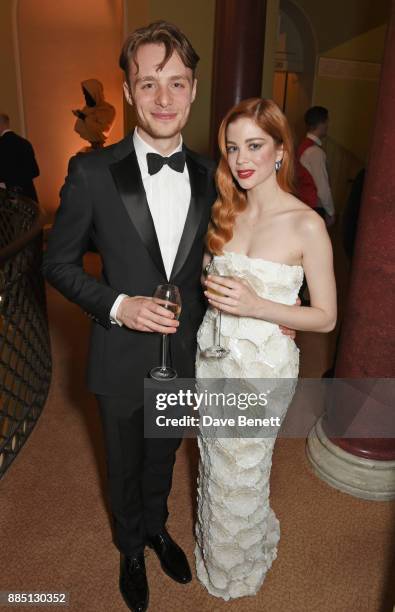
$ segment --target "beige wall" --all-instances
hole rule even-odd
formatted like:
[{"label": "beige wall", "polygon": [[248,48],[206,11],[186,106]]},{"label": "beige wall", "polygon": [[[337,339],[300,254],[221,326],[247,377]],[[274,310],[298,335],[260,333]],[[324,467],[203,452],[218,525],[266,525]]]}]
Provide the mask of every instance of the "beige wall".
[{"label": "beige wall", "polygon": [[69,158],[86,144],[73,130],[75,119],[70,110],[86,105],[79,82],[88,78],[97,78],[104,83],[106,99],[115,106],[117,115],[115,124],[107,144],[119,140],[123,134],[121,72],[116,68],[120,44],[123,36],[122,25],[122,0],[82,0],[77,7],[68,0],[24,0],[19,3],[18,16],[19,41],[27,136],[34,146],[42,175],[36,181],[40,200],[47,210],[54,210],[58,204],[58,192],[63,183]]},{"label": "beige wall", "polygon": [[317,40],[319,53],[322,53],[354,38],[388,21],[390,5],[390,0],[292,0],[304,12],[311,23]]},{"label": "beige wall", "polygon": [[[377,101],[378,88],[379,80],[335,78],[324,77],[316,75],[314,103],[328,107],[330,114],[330,125],[329,136],[338,144],[349,151],[364,164],[368,154]],[[325,52],[322,56],[337,59],[381,63],[385,42],[386,26],[382,25],[369,31]]]}]

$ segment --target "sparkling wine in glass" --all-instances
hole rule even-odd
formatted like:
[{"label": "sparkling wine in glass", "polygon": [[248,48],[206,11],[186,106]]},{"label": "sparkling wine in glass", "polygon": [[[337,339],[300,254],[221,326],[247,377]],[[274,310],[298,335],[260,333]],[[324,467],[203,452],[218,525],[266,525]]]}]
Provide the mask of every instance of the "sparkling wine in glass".
[{"label": "sparkling wine in glass", "polygon": [[[154,293],[154,300],[163,307],[174,313],[176,319],[179,318],[181,311],[181,299],[178,287],[171,284],[161,284],[163,285],[158,285]],[[162,334],[162,364],[150,370],[150,375],[154,380],[161,381],[172,380],[177,377],[177,373],[175,369],[167,366],[167,334]]]},{"label": "sparkling wine in glass", "polygon": [[[214,340],[215,344],[202,351],[203,357],[208,358],[216,358],[218,359],[223,358],[229,354],[229,350],[221,345],[221,311],[222,310],[218,309],[218,316],[216,322],[215,330],[217,338]],[[212,259],[210,263],[206,268],[206,273],[209,274],[213,273],[218,275],[218,273],[214,266]],[[222,293],[211,288],[208,288],[209,292],[215,295],[223,295]]]}]

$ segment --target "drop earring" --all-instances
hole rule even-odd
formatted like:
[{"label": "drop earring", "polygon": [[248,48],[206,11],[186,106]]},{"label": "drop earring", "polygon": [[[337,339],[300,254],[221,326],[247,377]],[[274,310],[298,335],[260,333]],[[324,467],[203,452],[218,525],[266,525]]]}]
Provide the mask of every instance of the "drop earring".
[{"label": "drop earring", "polygon": [[282,161],[284,160],[280,159],[282,160],[277,160],[275,163],[275,169],[277,173],[280,169],[282,165]]}]

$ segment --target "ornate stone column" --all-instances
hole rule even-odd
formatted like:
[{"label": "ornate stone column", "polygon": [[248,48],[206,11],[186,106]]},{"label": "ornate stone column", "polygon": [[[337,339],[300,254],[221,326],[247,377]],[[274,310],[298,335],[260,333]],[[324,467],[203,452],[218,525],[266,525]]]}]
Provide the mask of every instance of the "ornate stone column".
[{"label": "ornate stone column", "polygon": [[[358,227],[348,300],[343,324],[335,373],[336,378],[361,379],[395,378],[395,171],[395,0],[393,0],[383,61],[375,126]],[[307,453],[317,474],[331,485],[362,498],[384,500],[395,499],[395,437],[368,437],[380,413],[387,422],[387,431],[393,432],[395,428],[394,399],[382,394],[379,402],[368,393],[358,402],[338,401],[310,433],[307,445]],[[334,423],[341,424],[350,437],[336,437]],[[352,436],[354,430],[365,434]]]},{"label": "ornate stone column", "polygon": [[217,156],[217,137],[219,125],[227,111],[235,104],[247,98],[261,95],[262,75],[265,31],[266,0],[216,0],[215,33],[213,79],[210,141],[211,155]]}]

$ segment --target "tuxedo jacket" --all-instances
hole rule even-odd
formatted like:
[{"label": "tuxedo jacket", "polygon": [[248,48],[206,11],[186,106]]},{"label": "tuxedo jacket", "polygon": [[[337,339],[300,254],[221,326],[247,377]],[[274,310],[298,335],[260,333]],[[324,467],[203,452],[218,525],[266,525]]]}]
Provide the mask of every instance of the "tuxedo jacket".
[{"label": "tuxedo jacket", "polygon": [[[48,281],[69,299],[83,308],[93,321],[88,364],[88,388],[96,394],[131,397],[141,401],[143,393],[143,380],[153,366],[160,365],[161,336],[157,333],[135,331],[110,323],[110,310],[119,293],[135,296],[152,296],[157,285],[169,282],[179,287],[182,303],[179,329],[169,339],[171,361],[181,377],[194,377],[196,334],[204,314],[205,307],[200,280],[205,237],[212,205],[216,197],[214,179],[215,163],[184,148],[190,180],[191,199],[183,232],[169,281],[167,279],[153,222],[147,201],[131,133],[119,143],[91,153],[77,155],[70,160],[67,178],[61,192],[61,201],[44,256],[43,271]],[[91,239],[94,243],[102,259],[102,274],[99,281],[84,271],[82,261]]]},{"label": "tuxedo jacket", "polygon": [[40,175],[33,148],[29,141],[12,131],[4,133],[0,138],[0,182],[4,182],[7,187],[19,187],[24,195],[37,202],[37,194],[32,179]]}]

